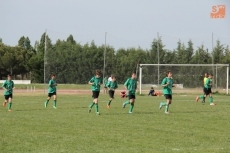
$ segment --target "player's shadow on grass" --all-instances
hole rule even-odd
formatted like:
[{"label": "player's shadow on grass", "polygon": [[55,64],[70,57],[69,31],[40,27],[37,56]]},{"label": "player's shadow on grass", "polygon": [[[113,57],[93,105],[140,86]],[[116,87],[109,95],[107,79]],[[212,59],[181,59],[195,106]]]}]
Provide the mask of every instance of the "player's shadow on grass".
[{"label": "player's shadow on grass", "polygon": [[11,111],[17,112],[26,111],[30,112],[33,111],[37,111],[35,110],[40,111],[45,109],[47,108],[42,109],[44,108],[38,108],[30,109],[32,108],[28,109],[19,109],[13,110]]},{"label": "player's shadow on grass", "polygon": [[200,113],[204,113],[208,112],[206,113],[215,112],[217,111],[211,110],[197,111],[189,111],[183,110],[185,111],[175,111],[174,113],[174,111],[170,113],[178,114],[181,113],[185,114],[183,113],[187,114],[192,113],[190,114],[195,113],[197,113],[195,114]]},{"label": "player's shadow on grass", "polygon": [[148,115],[149,114],[157,114],[161,112],[153,111],[147,111],[149,112],[145,111],[147,112],[135,112],[135,114],[141,114],[139,115],[146,114]]},{"label": "player's shadow on grass", "polygon": [[136,111],[131,114],[126,111],[124,112],[103,112],[103,115],[147,115],[158,114],[158,112],[139,112],[137,111],[136,113]]}]

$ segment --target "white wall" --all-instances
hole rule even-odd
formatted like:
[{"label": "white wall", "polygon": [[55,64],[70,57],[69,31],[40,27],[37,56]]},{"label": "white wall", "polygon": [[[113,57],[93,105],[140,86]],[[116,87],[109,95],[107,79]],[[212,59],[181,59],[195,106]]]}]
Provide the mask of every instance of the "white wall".
[{"label": "white wall", "polygon": [[[31,84],[31,80],[11,80],[14,81],[14,84]],[[6,80],[0,80],[0,83],[2,83]]]}]

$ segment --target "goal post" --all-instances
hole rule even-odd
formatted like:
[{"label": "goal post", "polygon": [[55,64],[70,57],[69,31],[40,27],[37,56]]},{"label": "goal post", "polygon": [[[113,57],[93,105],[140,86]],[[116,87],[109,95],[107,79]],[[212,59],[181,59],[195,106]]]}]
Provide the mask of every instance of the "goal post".
[{"label": "goal post", "polygon": [[[153,86],[158,87],[160,91],[161,89],[161,80],[165,77],[165,73],[167,70],[171,70],[173,74],[173,79],[176,84],[181,84],[183,88],[184,87],[189,90],[193,88],[194,89],[201,88],[203,85],[203,76],[205,72],[213,74],[213,89],[219,90],[223,90],[227,95],[229,92],[229,87],[228,89],[229,83],[229,64],[139,64],[139,91],[142,95],[143,91],[147,90],[150,85]],[[148,86],[143,86],[146,85]]]}]

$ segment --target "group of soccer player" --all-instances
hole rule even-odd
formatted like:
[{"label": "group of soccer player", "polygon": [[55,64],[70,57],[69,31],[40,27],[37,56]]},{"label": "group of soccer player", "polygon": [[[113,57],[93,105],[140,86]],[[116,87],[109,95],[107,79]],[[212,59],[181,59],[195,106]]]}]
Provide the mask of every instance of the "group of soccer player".
[{"label": "group of soccer player", "polygon": [[208,95],[209,97],[209,102],[212,107],[213,105],[214,107],[215,103],[213,103],[212,90],[211,91],[212,85],[212,79],[213,75],[211,74],[206,73],[204,74],[204,78],[203,83],[204,81],[203,94],[201,95],[196,97],[196,102],[198,102],[200,98],[201,100],[202,98],[202,103],[205,103],[205,100]]},{"label": "group of soccer player", "polygon": [[[134,105],[136,97],[137,83],[136,74],[137,73],[133,72],[131,73],[131,77],[126,80],[124,84],[124,85],[126,92],[126,97],[128,97],[128,100],[123,103],[122,107],[125,108],[127,104],[128,106],[130,103],[129,111],[130,115],[133,111]],[[165,113],[168,114],[169,112],[169,105],[171,104],[172,100],[172,87],[174,87],[172,76],[172,72],[171,71],[167,71],[166,73],[166,77],[163,80],[161,84],[163,87],[163,93],[166,99],[166,102],[161,102],[159,108],[161,109],[164,105],[165,107]],[[93,85],[92,86],[93,101],[90,105],[89,107],[89,111],[90,113],[92,108],[95,104],[95,110],[98,115],[100,114],[98,110],[98,99],[100,92],[100,86],[103,82],[101,81],[103,81],[101,77],[101,72],[100,70],[96,70],[95,75],[90,79],[89,84]],[[107,108],[111,108],[110,107],[111,102],[114,97],[115,88],[116,90],[118,87],[115,76],[111,76],[111,78],[110,80],[109,78],[107,82],[107,77],[104,79],[104,83],[105,87],[103,88],[108,88],[108,90],[110,98],[107,104]]]},{"label": "group of soccer player", "polygon": [[[92,77],[88,83],[93,86],[91,88],[92,92],[93,102],[90,104],[88,112],[90,113],[93,106],[95,105],[95,113],[99,115],[98,103],[98,99],[100,92],[100,86],[104,83],[105,93],[107,93],[107,88],[108,90],[109,96],[110,98],[107,104],[107,108],[110,108],[111,103],[114,98],[115,91],[118,87],[118,84],[116,80],[116,76],[112,75],[107,81],[107,76],[103,82],[101,75],[102,74],[100,70],[96,70],[95,72],[95,76]],[[135,95],[136,93],[137,86],[136,73],[132,71],[131,78],[128,78],[124,84],[124,86],[126,90],[127,97],[130,99],[123,103],[123,107],[124,109],[127,104],[130,104],[129,113],[132,113],[136,97]]]},{"label": "group of soccer player", "polygon": [[[114,98],[115,91],[118,87],[118,84],[116,80],[116,76],[112,75],[108,80],[107,76],[105,80],[101,77],[102,73],[101,70],[96,70],[94,76],[89,80],[88,84],[90,84],[91,85],[92,95],[93,100],[89,106],[89,108],[88,112],[90,113],[93,106],[95,106],[95,110],[96,114],[100,115],[98,105],[98,99],[100,92],[100,88],[103,83],[104,85],[105,91],[107,94],[107,88],[108,90],[109,96],[109,100],[107,104],[107,108],[110,108],[111,103]],[[124,84],[126,97],[128,97],[128,100],[123,103],[122,106],[124,108],[128,105],[130,104],[129,113],[131,114],[133,111],[135,101],[136,97],[137,84],[136,73],[132,71],[131,76],[131,77],[126,80]],[[159,108],[160,110],[164,105],[165,107],[165,113],[168,114],[169,112],[169,107],[172,102],[172,88],[176,86],[173,83],[172,73],[171,71],[167,71],[166,73],[166,77],[162,80],[161,84],[163,88],[163,93],[166,99],[166,102],[161,102]],[[5,101],[4,100],[3,105],[5,108],[7,103],[8,105],[8,111],[11,111],[13,94],[14,84],[14,83],[11,79],[12,75],[7,75],[7,79],[2,85],[4,91],[4,95]],[[205,98],[209,95],[209,99],[210,105],[215,105],[213,102],[211,87],[212,89],[212,74],[205,73],[204,80],[204,85],[203,92],[205,92],[201,95],[196,97],[196,99],[197,103],[199,99],[202,99],[202,103],[205,103]],[[57,99],[56,88],[57,84],[55,80],[55,74],[52,74],[48,86],[48,95],[47,99],[44,104],[45,108],[46,108],[52,96],[54,99],[53,104],[53,108],[56,109],[57,107]]]}]

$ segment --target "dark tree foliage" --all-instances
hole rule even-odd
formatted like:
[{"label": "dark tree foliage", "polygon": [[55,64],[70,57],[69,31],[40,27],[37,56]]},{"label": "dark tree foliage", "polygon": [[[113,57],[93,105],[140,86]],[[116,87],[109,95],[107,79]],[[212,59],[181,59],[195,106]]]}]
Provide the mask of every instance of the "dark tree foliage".
[{"label": "dark tree foliage", "polygon": [[[36,41],[34,47],[32,46],[28,37],[22,36],[19,40],[17,46],[8,46],[3,43],[1,39],[0,44],[0,79],[4,79],[7,73],[12,73],[15,79],[31,79],[33,83],[47,83],[50,78],[50,74],[55,73],[58,82],[66,84],[86,84],[94,74],[95,69],[99,69],[103,71],[104,67],[104,60],[105,62],[105,71],[104,75],[116,75],[119,83],[123,84],[126,79],[131,76],[131,71],[136,71],[139,77],[139,64],[212,64],[210,63],[219,64],[225,64],[230,62],[230,54],[229,47],[221,44],[219,40],[217,41],[213,51],[209,51],[202,45],[194,48],[192,40],[189,40],[186,45],[179,40],[177,44],[177,48],[173,50],[164,49],[164,45],[161,39],[162,38],[154,39],[149,50],[144,50],[140,48],[126,48],[128,49],[121,48],[117,50],[108,45],[97,46],[94,41],[82,45],[76,41],[71,34],[66,40],[57,40],[54,44],[45,32],[41,37],[40,41]],[[148,67],[143,67],[143,74],[142,83],[158,83],[165,75],[165,73],[170,67],[161,67],[159,77],[156,68]],[[174,78],[177,83],[181,82],[181,76],[187,76],[187,80],[183,80],[183,83],[190,87],[194,87],[199,86],[199,82],[194,82],[192,83],[188,80],[192,80],[194,76],[187,74],[188,70],[188,67],[178,67],[173,69],[178,76]],[[206,69],[201,67],[191,67],[190,69],[197,72],[200,80],[202,80],[202,76]]]}]

